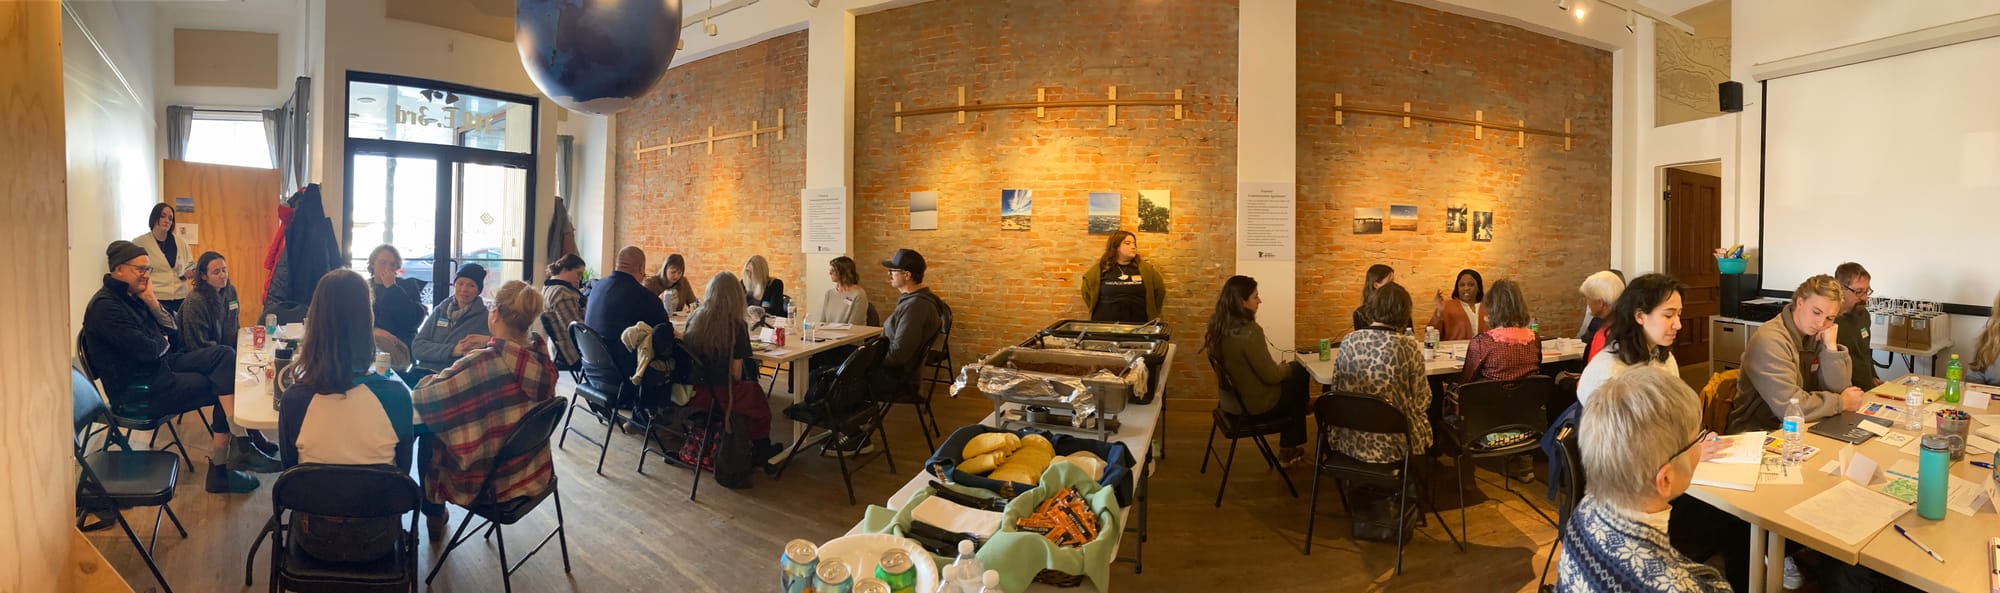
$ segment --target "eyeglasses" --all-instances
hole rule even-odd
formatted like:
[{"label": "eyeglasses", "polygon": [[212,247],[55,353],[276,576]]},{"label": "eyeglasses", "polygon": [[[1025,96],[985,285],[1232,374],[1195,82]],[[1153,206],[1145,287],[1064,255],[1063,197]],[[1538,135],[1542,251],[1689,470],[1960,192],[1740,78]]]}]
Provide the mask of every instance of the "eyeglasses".
[{"label": "eyeglasses", "polygon": [[1707,429],[1703,429],[1698,433],[1694,439],[1670,455],[1666,461],[1661,464],[1663,466],[1671,462],[1698,444],[1711,439],[1715,436],[1714,432]]},{"label": "eyeglasses", "polygon": [[1855,293],[1864,297],[1864,298],[1872,296],[1875,292],[1872,288],[1865,290],[1858,290],[1852,287],[1843,284],[1842,287],[1847,291]]},{"label": "eyeglasses", "polygon": [[143,266],[124,264],[128,265],[136,270],[142,275],[151,275],[153,268],[151,265]]},{"label": "eyeglasses", "polygon": [[891,274],[909,274],[908,270],[897,269],[891,268],[887,270]]}]

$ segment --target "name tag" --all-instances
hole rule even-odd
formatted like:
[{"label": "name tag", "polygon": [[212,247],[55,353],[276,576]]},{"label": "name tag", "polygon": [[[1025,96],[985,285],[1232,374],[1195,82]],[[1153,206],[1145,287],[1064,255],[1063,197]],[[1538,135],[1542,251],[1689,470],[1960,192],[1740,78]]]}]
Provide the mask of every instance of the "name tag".
[{"label": "name tag", "polygon": [[436,327],[443,328],[447,328],[449,325],[449,320],[445,318],[441,318],[436,322]]},{"label": "name tag", "polygon": [[1870,328],[1861,328],[1860,332],[1860,336],[1865,340],[1871,337]]},{"label": "name tag", "polygon": [[851,305],[854,303],[854,299],[851,297],[846,297],[844,300],[846,305]]},{"label": "name tag", "polygon": [[231,311],[235,311],[239,310],[240,306],[238,300],[230,300],[227,304],[227,309]]}]

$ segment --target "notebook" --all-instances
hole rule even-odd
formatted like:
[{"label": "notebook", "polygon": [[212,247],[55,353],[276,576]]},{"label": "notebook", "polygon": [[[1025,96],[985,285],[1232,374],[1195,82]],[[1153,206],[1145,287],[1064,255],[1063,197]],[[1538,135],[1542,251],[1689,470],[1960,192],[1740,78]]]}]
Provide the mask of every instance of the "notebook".
[{"label": "notebook", "polygon": [[1863,429],[1858,425],[1862,422],[1870,422],[1885,426],[1893,426],[1892,422],[1886,419],[1869,417],[1856,412],[1842,412],[1839,416],[1827,418],[1809,427],[1808,432],[1853,444],[1860,444],[1875,436],[1873,432]]}]

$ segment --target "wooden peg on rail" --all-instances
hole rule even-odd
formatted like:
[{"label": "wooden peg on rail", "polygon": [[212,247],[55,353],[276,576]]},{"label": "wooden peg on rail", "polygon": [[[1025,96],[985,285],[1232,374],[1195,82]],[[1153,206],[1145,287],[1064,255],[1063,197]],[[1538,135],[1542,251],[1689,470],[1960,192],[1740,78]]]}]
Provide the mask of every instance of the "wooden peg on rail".
[{"label": "wooden peg on rail", "polygon": [[1117,106],[1115,102],[1117,98],[1116,86],[1111,86],[1107,88],[1107,99],[1114,102],[1108,106],[1107,121],[1107,126],[1116,126],[1117,114]]},{"label": "wooden peg on rail", "polygon": [[895,132],[900,133],[902,130],[902,121],[903,117],[900,115],[903,110],[902,103],[899,101],[894,103],[894,112],[899,115],[894,115],[894,122]]},{"label": "wooden peg on rail", "polygon": [[[1402,123],[1404,128],[1411,128],[1411,117],[1406,114],[1403,118]],[[1408,102],[1403,102],[1403,112],[1407,114],[1411,112],[1411,104]]]},{"label": "wooden peg on rail", "polygon": [[1174,92],[1175,103],[1173,107],[1173,119],[1178,120],[1183,119],[1183,91],[1177,88]]},{"label": "wooden peg on rail", "polygon": [[1483,110],[1475,110],[1475,121],[1480,123],[1474,126],[1475,128],[1475,140],[1483,140],[1484,125],[1483,124]]},{"label": "wooden peg on rail", "polygon": [[[957,89],[957,106],[962,107],[966,106],[965,91],[965,87],[959,86]],[[962,124],[966,123],[966,112],[961,109],[956,112],[957,123]]]},{"label": "wooden peg on rail", "polygon": [[784,140],[786,124],[785,111],[783,108],[778,108],[777,111],[778,123],[776,131],[777,140],[781,141]]},{"label": "wooden peg on rail", "polygon": [[1045,108],[1039,104],[1045,102],[1045,88],[1041,87],[1037,87],[1036,90],[1036,115],[1037,119],[1041,119],[1045,117]]},{"label": "wooden peg on rail", "polygon": [[1565,118],[1564,125],[1564,149],[1567,153],[1572,148],[1571,121],[1569,118]]},{"label": "wooden peg on rail", "polygon": [[1334,122],[1336,126],[1344,125],[1343,117],[1344,115],[1342,108],[1343,104],[1343,94],[1336,92],[1334,99]]},{"label": "wooden peg on rail", "polygon": [[1517,148],[1521,148],[1525,146],[1525,120],[1519,120],[1518,127],[1522,129],[1517,132]]},{"label": "wooden peg on rail", "polygon": [[714,130],[714,126],[708,126],[708,131],[706,144],[707,154],[712,155],[715,137]]}]

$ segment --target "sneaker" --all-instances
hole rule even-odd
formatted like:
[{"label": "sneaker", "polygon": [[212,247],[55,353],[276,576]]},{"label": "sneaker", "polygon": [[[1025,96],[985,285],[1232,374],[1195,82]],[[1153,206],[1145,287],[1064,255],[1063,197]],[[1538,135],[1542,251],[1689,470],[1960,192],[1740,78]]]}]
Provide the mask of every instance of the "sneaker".
[{"label": "sneaker", "polygon": [[261,482],[256,477],[247,473],[229,469],[226,464],[215,463],[212,459],[208,465],[205,488],[209,493],[247,493],[255,491]]},{"label": "sneaker", "polygon": [[879,447],[864,435],[856,438],[844,439],[821,451],[823,456],[845,455],[850,457],[870,454],[880,451]]},{"label": "sneaker", "polygon": [[1802,572],[1797,565],[1794,559],[1787,557],[1784,561],[1782,585],[1783,589],[1790,591],[1794,591],[1803,587],[1804,581]]},{"label": "sneaker", "polygon": [[1278,451],[1277,456],[1280,466],[1284,468],[1290,468],[1296,466],[1306,458],[1306,454],[1303,447],[1284,447]]},{"label": "sneaker", "polygon": [[233,439],[225,456],[228,460],[227,464],[230,468],[252,473],[275,473],[283,470],[282,463],[277,459],[261,451],[254,445],[249,437],[238,437]]}]

